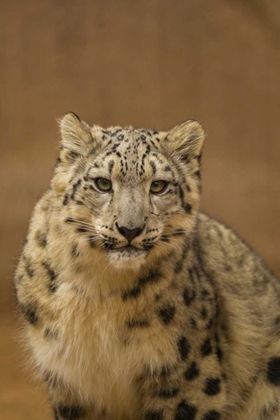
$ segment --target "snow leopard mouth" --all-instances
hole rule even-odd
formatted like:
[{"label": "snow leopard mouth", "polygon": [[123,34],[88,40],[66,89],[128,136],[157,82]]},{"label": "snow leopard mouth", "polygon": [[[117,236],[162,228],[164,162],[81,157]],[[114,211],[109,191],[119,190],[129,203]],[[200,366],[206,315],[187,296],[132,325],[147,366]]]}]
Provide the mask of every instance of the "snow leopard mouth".
[{"label": "snow leopard mouth", "polygon": [[130,245],[129,245],[122,248],[114,249],[111,248],[107,249],[107,253],[109,254],[112,259],[119,260],[129,260],[146,257],[148,253],[148,251],[146,250],[138,249]]}]

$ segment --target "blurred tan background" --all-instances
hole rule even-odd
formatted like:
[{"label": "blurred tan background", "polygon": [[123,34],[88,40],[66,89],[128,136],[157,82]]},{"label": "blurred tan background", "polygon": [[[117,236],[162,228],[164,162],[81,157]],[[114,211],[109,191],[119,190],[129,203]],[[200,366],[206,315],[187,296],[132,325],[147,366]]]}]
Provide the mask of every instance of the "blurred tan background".
[{"label": "blurred tan background", "polygon": [[130,124],[140,127],[166,129],[188,118],[201,120],[208,135],[205,148],[203,167],[203,192],[202,207],[205,211],[230,225],[258,251],[276,274],[280,276],[279,246],[280,176],[280,117],[280,6],[268,0],[140,0],[67,0],[2,0],[0,4],[0,60],[1,207],[0,355],[0,420],[46,420],[52,418],[44,388],[31,378],[29,370],[24,369],[26,359],[19,347],[16,307],[12,289],[12,275],[33,206],[48,184],[56,158],[59,138],[56,119],[68,111],[74,111],[89,123],[96,123],[104,126]]}]

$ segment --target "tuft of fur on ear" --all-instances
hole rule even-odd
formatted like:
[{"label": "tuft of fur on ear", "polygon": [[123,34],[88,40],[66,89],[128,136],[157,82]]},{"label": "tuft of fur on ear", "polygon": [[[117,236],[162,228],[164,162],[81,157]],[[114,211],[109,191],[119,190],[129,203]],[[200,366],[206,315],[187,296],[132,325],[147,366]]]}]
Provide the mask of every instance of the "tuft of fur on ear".
[{"label": "tuft of fur on ear", "polygon": [[202,127],[197,121],[189,120],[172,128],[163,142],[164,149],[169,156],[175,157],[182,162],[189,163],[192,159],[196,158],[200,161],[201,154],[205,136],[204,131]]},{"label": "tuft of fur on ear", "polygon": [[81,156],[85,156],[89,151],[93,141],[91,134],[90,128],[85,122],[81,121],[79,117],[72,112],[68,112],[59,122],[61,134],[61,151],[60,158],[63,163],[70,164],[77,158]]}]

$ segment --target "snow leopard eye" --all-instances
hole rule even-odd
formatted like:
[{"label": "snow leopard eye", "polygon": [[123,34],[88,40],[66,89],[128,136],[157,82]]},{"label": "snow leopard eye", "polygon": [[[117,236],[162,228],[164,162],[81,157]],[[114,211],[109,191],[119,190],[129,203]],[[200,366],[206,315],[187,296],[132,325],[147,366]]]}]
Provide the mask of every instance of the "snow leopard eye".
[{"label": "snow leopard eye", "polygon": [[157,181],[153,181],[150,188],[150,192],[153,194],[161,194],[165,192],[169,184],[167,181],[161,180],[155,180]]},{"label": "snow leopard eye", "polygon": [[109,193],[112,189],[112,184],[110,180],[103,178],[99,177],[101,178],[98,178],[94,179],[95,187],[96,185],[97,190],[104,193],[105,192]]}]

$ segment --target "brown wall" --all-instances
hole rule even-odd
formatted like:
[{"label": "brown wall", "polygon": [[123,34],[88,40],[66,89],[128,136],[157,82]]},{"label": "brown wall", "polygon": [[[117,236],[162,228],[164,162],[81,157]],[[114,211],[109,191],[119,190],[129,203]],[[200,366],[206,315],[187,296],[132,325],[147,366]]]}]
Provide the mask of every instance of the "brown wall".
[{"label": "brown wall", "polygon": [[0,315],[1,336],[0,417],[9,420],[50,418],[45,404],[41,402],[42,393],[21,369],[22,357],[17,345],[14,318],[15,306],[12,294],[12,274],[34,203],[47,186],[56,157],[59,137],[56,119],[71,109],[89,122],[102,125],[125,124],[161,129],[166,129],[188,118],[200,120],[208,134],[203,161],[203,190],[202,207],[205,211],[232,226],[264,257],[271,268],[280,276],[279,245],[279,227],[280,195],[279,182],[280,142],[278,138],[280,102],[280,38],[252,7],[243,7],[239,1],[213,0],[144,0],[140,1],[118,0],[44,0],[1,0],[0,5],[0,37],[1,59],[0,68],[1,192]]}]

